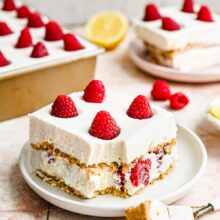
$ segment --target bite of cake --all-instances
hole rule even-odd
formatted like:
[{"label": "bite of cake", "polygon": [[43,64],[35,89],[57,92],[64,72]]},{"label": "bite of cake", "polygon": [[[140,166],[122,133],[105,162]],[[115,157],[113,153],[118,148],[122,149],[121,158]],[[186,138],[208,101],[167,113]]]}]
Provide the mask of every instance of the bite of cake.
[{"label": "bite of cake", "polygon": [[161,202],[159,201],[154,200],[150,200],[143,203],[136,207],[131,207],[126,210],[125,213],[127,220],[194,220],[193,213],[192,209],[190,207],[182,206],[167,206]]},{"label": "bite of cake", "polygon": [[155,181],[162,178],[171,171],[175,165],[177,158],[177,149],[176,144],[177,128],[173,114],[151,104],[145,96],[139,95],[135,98],[125,94],[116,92],[106,91],[102,82],[98,80],[93,80],[85,89],[83,92],[74,93],[68,96],[64,95],[58,96],[52,105],[49,105],[29,115],[30,121],[30,135],[29,144],[38,156],[37,157],[35,173],[43,179],[53,185],[57,186],[68,193],[85,198],[92,198],[99,194],[105,194],[109,193],[121,197],[128,197],[133,195]]},{"label": "bite of cake", "polygon": [[148,4],[145,10],[145,14],[143,19],[138,18],[133,21],[138,38],[142,40],[146,46],[147,55],[147,59],[151,62],[165,66],[183,70],[189,70],[206,68],[220,63],[220,17],[216,14],[214,14],[208,6],[204,5],[200,6],[194,4],[193,0],[184,0],[182,7],[178,6],[166,7],[158,9],[156,5],[152,4]]}]

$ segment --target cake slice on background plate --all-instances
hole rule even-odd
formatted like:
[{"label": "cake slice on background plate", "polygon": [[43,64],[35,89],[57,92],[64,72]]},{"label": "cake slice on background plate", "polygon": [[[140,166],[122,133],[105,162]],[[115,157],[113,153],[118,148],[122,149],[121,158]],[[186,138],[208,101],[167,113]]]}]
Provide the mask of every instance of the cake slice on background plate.
[{"label": "cake slice on background plate", "polygon": [[147,57],[149,61],[165,66],[182,70],[188,70],[199,69],[209,67],[220,63],[220,16],[211,12],[208,6],[204,5],[200,6],[194,5],[192,0],[185,0],[182,7],[178,6],[166,7],[158,9],[156,5],[152,4],[147,5],[145,12],[144,19],[137,18],[134,21],[135,30],[139,39],[143,41],[146,46],[147,52]]},{"label": "cake slice on background plate", "polygon": [[122,197],[128,197],[133,195],[145,188],[149,184],[157,180],[165,177],[174,167],[177,159],[177,149],[176,144],[177,128],[174,115],[158,107],[151,105],[145,96],[140,95],[135,98],[125,94],[108,91],[106,91],[102,82],[98,80],[93,80],[84,91],[71,94],[58,96],[52,105],[49,105],[29,115],[30,121],[30,133],[29,144],[34,150],[38,156],[36,163],[35,173],[45,181],[57,186],[68,193],[85,198],[92,198],[99,194],[111,194]]}]

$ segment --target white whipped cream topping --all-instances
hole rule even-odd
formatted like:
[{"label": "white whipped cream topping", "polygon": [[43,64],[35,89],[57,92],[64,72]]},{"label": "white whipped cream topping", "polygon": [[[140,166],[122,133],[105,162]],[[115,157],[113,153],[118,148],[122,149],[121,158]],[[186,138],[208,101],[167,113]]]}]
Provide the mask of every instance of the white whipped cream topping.
[{"label": "white whipped cream topping", "polygon": [[[11,64],[0,68],[0,78],[7,77],[16,73],[24,73],[24,71],[29,71],[33,69],[39,69],[49,65],[55,65],[61,63],[69,62],[80,58],[87,57],[91,55],[97,55],[99,48],[79,36],[76,37],[79,41],[85,48],[81,50],[69,52],[63,50],[63,40],[58,41],[50,42],[44,40],[45,31],[45,27],[39,28],[29,28],[34,44],[39,41],[43,42],[46,47],[48,51],[49,55],[41,58],[31,58],[30,55],[32,51],[33,47],[17,49],[14,47],[20,34],[20,32],[27,24],[27,19],[20,19],[16,18],[16,11],[8,12],[0,10],[0,21],[6,22],[10,28],[13,32],[12,34],[0,37],[0,43],[2,52],[5,56],[11,63]],[[50,20],[46,17],[42,16],[43,21],[46,23]],[[22,2],[16,0],[16,5],[18,6],[22,5]],[[64,34],[70,31],[63,28]],[[0,8],[2,8],[2,0],[0,3]],[[30,7],[33,12],[35,10]]]},{"label": "white whipped cream topping", "polygon": [[36,161],[36,169],[40,168],[40,169],[48,174],[48,175],[55,176],[64,181],[68,185],[72,187],[81,193],[88,198],[94,197],[95,191],[105,189],[114,185],[113,173],[106,169],[98,169],[94,168],[84,169],[81,168],[75,164],[69,164],[68,160],[60,157],[55,159],[54,161],[48,162],[48,153],[44,151],[42,153],[36,152],[39,154],[38,161]]},{"label": "white whipped cream topping", "polygon": [[[54,117],[50,114],[51,108],[51,104],[30,115],[30,143],[39,144],[43,143],[45,141],[53,143],[55,147],[68,154],[78,159],[82,163],[90,164],[108,163],[115,162],[119,164],[132,162],[136,158],[145,155],[149,148],[157,146],[159,144],[169,142],[177,136],[177,127],[175,121],[174,115],[156,106],[152,106],[154,113],[153,117],[143,120],[139,120],[128,117],[126,112],[130,104],[134,98],[125,94],[113,92],[107,92],[105,99],[102,104],[88,103],[82,100],[82,93],[74,93],[70,95],[74,101],[79,112],[79,116],[72,118],[66,119]],[[113,117],[121,129],[120,134],[115,138],[111,140],[101,140],[90,135],[88,131],[93,120],[99,110],[107,110]]]},{"label": "white whipped cream topping", "polygon": [[170,167],[173,163],[174,165],[177,160],[178,160],[178,157],[177,148],[175,147],[172,148],[172,153],[170,154],[163,155],[162,159],[160,161],[159,159],[160,155],[157,155],[153,153],[147,155],[147,159],[148,157],[151,161],[150,179],[150,182],[156,179],[158,179],[161,174],[161,173],[165,173]]},{"label": "white whipped cream topping", "polygon": [[[160,175],[165,173],[170,167],[170,166],[175,164],[175,163],[178,159],[177,148],[173,146],[171,154],[164,154],[161,160],[159,160],[157,159],[161,156],[153,153],[148,154],[146,155],[146,159],[150,159],[151,163],[151,168],[149,174],[150,178],[149,181],[150,183],[158,179]],[[126,179],[127,180],[125,186],[125,187],[130,195],[134,195],[133,194],[140,189],[145,188],[145,185],[141,184],[137,187],[134,187],[130,180],[130,175],[128,175]]]},{"label": "white whipped cream topping", "polygon": [[[181,29],[176,31],[168,31],[161,29],[161,20],[158,20],[150,22],[145,22],[140,19],[134,19],[134,24],[136,32],[138,37],[144,41],[157,47],[165,51],[170,50],[184,49],[187,45],[191,44],[204,45],[211,45],[220,44],[220,16],[213,14],[214,22],[204,22],[196,20],[196,13],[193,14],[189,13],[185,13],[181,11],[179,7],[167,7],[159,9],[160,13],[164,16],[168,16],[172,18],[181,25]],[[198,11],[199,7],[198,5],[195,10]]]}]

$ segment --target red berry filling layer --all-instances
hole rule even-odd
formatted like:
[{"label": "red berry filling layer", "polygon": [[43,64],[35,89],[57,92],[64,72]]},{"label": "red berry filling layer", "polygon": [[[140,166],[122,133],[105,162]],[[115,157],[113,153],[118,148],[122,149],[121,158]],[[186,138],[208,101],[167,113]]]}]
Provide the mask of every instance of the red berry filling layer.
[{"label": "red berry filling layer", "polygon": [[134,187],[135,186],[139,186],[141,184],[145,185],[144,186],[148,185],[150,176],[149,173],[151,166],[151,162],[148,158],[147,160],[142,160],[137,163],[136,164],[131,171],[131,174],[130,179]]},{"label": "red berry filling layer", "polygon": [[[160,148],[152,151],[147,154],[145,158],[141,159],[137,162],[133,164],[130,168],[123,172],[123,168],[119,167],[118,171],[114,173],[114,182],[117,186],[118,187],[122,189],[122,190],[126,188],[127,183],[131,183],[133,187],[146,186],[153,180],[159,178],[160,175],[163,174],[164,170],[163,164],[167,156],[169,156],[175,158],[169,154],[165,145],[165,147]],[[171,158],[169,158],[170,162]],[[169,168],[168,166],[167,169]]]}]

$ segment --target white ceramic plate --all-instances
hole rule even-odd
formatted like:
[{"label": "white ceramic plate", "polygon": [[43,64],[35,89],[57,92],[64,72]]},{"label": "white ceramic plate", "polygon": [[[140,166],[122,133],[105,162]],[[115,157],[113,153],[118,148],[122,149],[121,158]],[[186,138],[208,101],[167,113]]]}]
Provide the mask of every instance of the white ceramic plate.
[{"label": "white ceramic plate", "polygon": [[[220,130],[220,120],[214,117],[209,113],[207,115],[208,119],[216,128]],[[218,97],[212,101],[209,107],[210,108],[212,106],[220,104],[220,97]]]},{"label": "white ceramic plate", "polygon": [[152,62],[147,61],[146,56],[146,48],[143,43],[139,40],[135,39],[137,40],[132,41],[129,48],[129,55],[130,57],[137,66],[145,72],[157,77],[175,81],[186,82],[199,83],[220,81],[220,65],[217,66],[204,69],[198,70],[189,71],[189,72],[167,67],[151,63]]},{"label": "white ceramic plate", "polygon": [[19,163],[21,172],[28,185],[40,196],[51,203],[57,206],[67,210],[82,214],[96,216],[113,217],[122,216],[125,209],[131,206],[136,205],[148,199],[158,199],[168,204],[177,200],[185,194],[192,188],[204,171],[207,161],[207,155],[205,147],[199,138],[190,130],[179,126],[179,128],[177,140],[180,159],[177,164],[172,173],[163,180],[157,182],[153,185],[151,185],[144,190],[143,194],[137,195],[127,199],[120,198],[109,195],[102,195],[92,199],[87,199],[87,200],[71,196],[56,188],[51,186],[32,174],[34,165],[34,158],[36,155],[32,149],[25,145],[22,150]]}]

